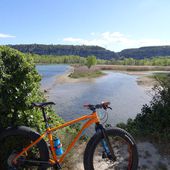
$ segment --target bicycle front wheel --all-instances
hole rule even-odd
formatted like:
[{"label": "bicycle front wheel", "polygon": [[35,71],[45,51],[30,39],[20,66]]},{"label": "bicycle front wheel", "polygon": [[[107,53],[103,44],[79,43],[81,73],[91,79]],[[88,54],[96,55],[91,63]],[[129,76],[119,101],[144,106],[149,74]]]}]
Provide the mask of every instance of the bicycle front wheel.
[{"label": "bicycle front wheel", "polygon": [[109,129],[105,131],[108,136],[109,142],[110,143],[114,153],[115,159],[112,159],[110,155],[106,152],[106,148],[104,148],[108,146],[103,146],[104,139],[102,133],[100,132],[96,133],[90,140],[87,145],[84,156],[84,166],[85,170],[109,170],[107,169],[116,170],[136,170],[138,166],[138,157],[137,148],[134,140],[129,133],[128,133],[124,130],[117,128],[113,129]]}]

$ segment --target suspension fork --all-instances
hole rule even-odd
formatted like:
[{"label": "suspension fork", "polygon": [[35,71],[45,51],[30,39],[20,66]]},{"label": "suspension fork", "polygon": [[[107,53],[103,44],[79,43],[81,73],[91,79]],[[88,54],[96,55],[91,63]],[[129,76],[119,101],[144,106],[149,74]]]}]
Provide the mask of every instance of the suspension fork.
[{"label": "suspension fork", "polygon": [[112,147],[108,136],[106,130],[103,126],[104,125],[102,125],[98,123],[96,123],[96,127],[95,128],[96,132],[100,131],[102,134],[103,139],[101,143],[106,153],[108,158],[114,161],[116,160],[116,156],[115,155]]}]

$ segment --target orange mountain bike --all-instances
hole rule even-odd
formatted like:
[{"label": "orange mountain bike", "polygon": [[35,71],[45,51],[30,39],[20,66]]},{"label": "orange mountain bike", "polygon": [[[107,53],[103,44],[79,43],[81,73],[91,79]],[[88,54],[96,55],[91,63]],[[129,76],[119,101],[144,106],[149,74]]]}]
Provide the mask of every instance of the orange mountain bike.
[{"label": "orange mountain bike", "polygon": [[[52,102],[46,102],[44,103],[33,103],[33,106],[38,107],[42,109],[43,116],[46,127],[46,131],[41,135],[28,127],[22,126],[17,127],[13,128],[9,128],[2,132],[0,136],[0,170],[32,170],[36,169],[41,170],[53,169],[57,170],[62,169],[62,163],[64,159],[80,137],[83,131],[91,125],[95,123],[95,130],[96,132],[93,136],[89,141],[86,147],[84,154],[84,170],[104,170],[108,169],[119,170],[136,170],[138,165],[138,157],[137,148],[134,140],[130,134],[124,130],[117,128],[106,128],[101,124],[96,110],[99,109],[105,109],[103,110],[112,109],[109,106],[110,102],[104,102],[100,104],[94,105],[86,105],[84,106],[92,111],[91,115],[86,115],[53,128],[49,126],[48,121],[45,110],[46,106],[55,104]],[[55,143],[56,142],[53,138],[53,132],[65,127],[76,123],[81,121],[85,121],[81,129],[65,151],[62,154],[60,151],[60,156],[57,156],[57,149],[61,149],[60,143],[56,148]],[[43,139],[46,135],[48,142]]]}]

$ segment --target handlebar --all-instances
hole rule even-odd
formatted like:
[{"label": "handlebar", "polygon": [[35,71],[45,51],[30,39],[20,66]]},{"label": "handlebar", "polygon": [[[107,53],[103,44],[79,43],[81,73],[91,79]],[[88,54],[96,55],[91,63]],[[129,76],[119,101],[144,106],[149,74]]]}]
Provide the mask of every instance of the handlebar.
[{"label": "handlebar", "polygon": [[91,104],[85,104],[84,107],[88,109],[89,109],[94,112],[95,111],[97,110],[95,109],[102,109],[107,110],[108,109],[112,110],[112,109],[110,106],[109,108],[110,102],[103,102],[100,104],[93,105]]}]

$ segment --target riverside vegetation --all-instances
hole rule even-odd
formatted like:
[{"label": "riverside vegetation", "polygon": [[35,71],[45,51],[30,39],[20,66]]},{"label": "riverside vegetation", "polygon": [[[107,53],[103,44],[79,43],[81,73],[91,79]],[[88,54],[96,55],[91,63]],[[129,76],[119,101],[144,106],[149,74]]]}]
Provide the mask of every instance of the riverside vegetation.
[{"label": "riverside vegetation", "polygon": [[[100,65],[104,64],[109,65],[122,65],[139,66],[170,66],[170,56],[166,56],[166,57],[161,56],[159,57],[148,58],[142,59],[127,58],[121,59],[113,59],[109,60],[99,59],[97,58],[96,64]],[[72,55],[68,56],[66,55],[62,56],[48,55],[44,55],[30,54],[34,60],[35,63],[39,63],[58,64],[79,64],[83,65],[86,64],[86,58],[78,56]]]},{"label": "riverside vegetation", "polygon": [[[100,70],[110,70],[131,71],[169,71],[170,69],[170,57],[160,57],[148,59],[149,58],[143,59],[139,59],[127,58],[119,60],[113,60],[115,59],[110,60],[96,59],[96,56],[89,56],[86,58],[78,56],[64,56],[44,55],[30,54],[30,55],[34,60],[35,63],[39,63],[60,64],[71,64],[74,68],[74,72],[72,72],[69,76],[69,77],[74,78],[95,78],[101,76],[105,74]],[[89,69],[85,68],[84,65],[86,65]],[[97,66],[95,67],[92,65],[96,65],[97,63]],[[89,67],[93,66],[92,68]]]},{"label": "riverside vegetation", "polygon": [[105,75],[105,74],[95,67],[91,67],[95,65],[96,65],[97,61],[95,56],[88,56],[86,60],[86,61],[85,65],[87,66],[75,66],[74,64],[74,71],[71,73],[70,73],[69,77],[74,78],[95,78],[100,76]]},{"label": "riverside vegetation", "polygon": [[125,129],[135,136],[136,136],[141,139],[143,138],[150,139],[154,142],[158,144],[158,143],[162,143],[167,144],[167,147],[163,149],[166,153],[170,154],[170,148],[169,144],[170,138],[170,125],[169,127],[170,121],[170,74],[157,74],[156,73],[155,78],[158,82],[153,89],[154,93],[153,97],[150,103],[151,104],[146,104],[142,107],[141,112],[134,118],[136,119],[128,119],[127,123],[121,123],[116,126],[121,127]]}]

